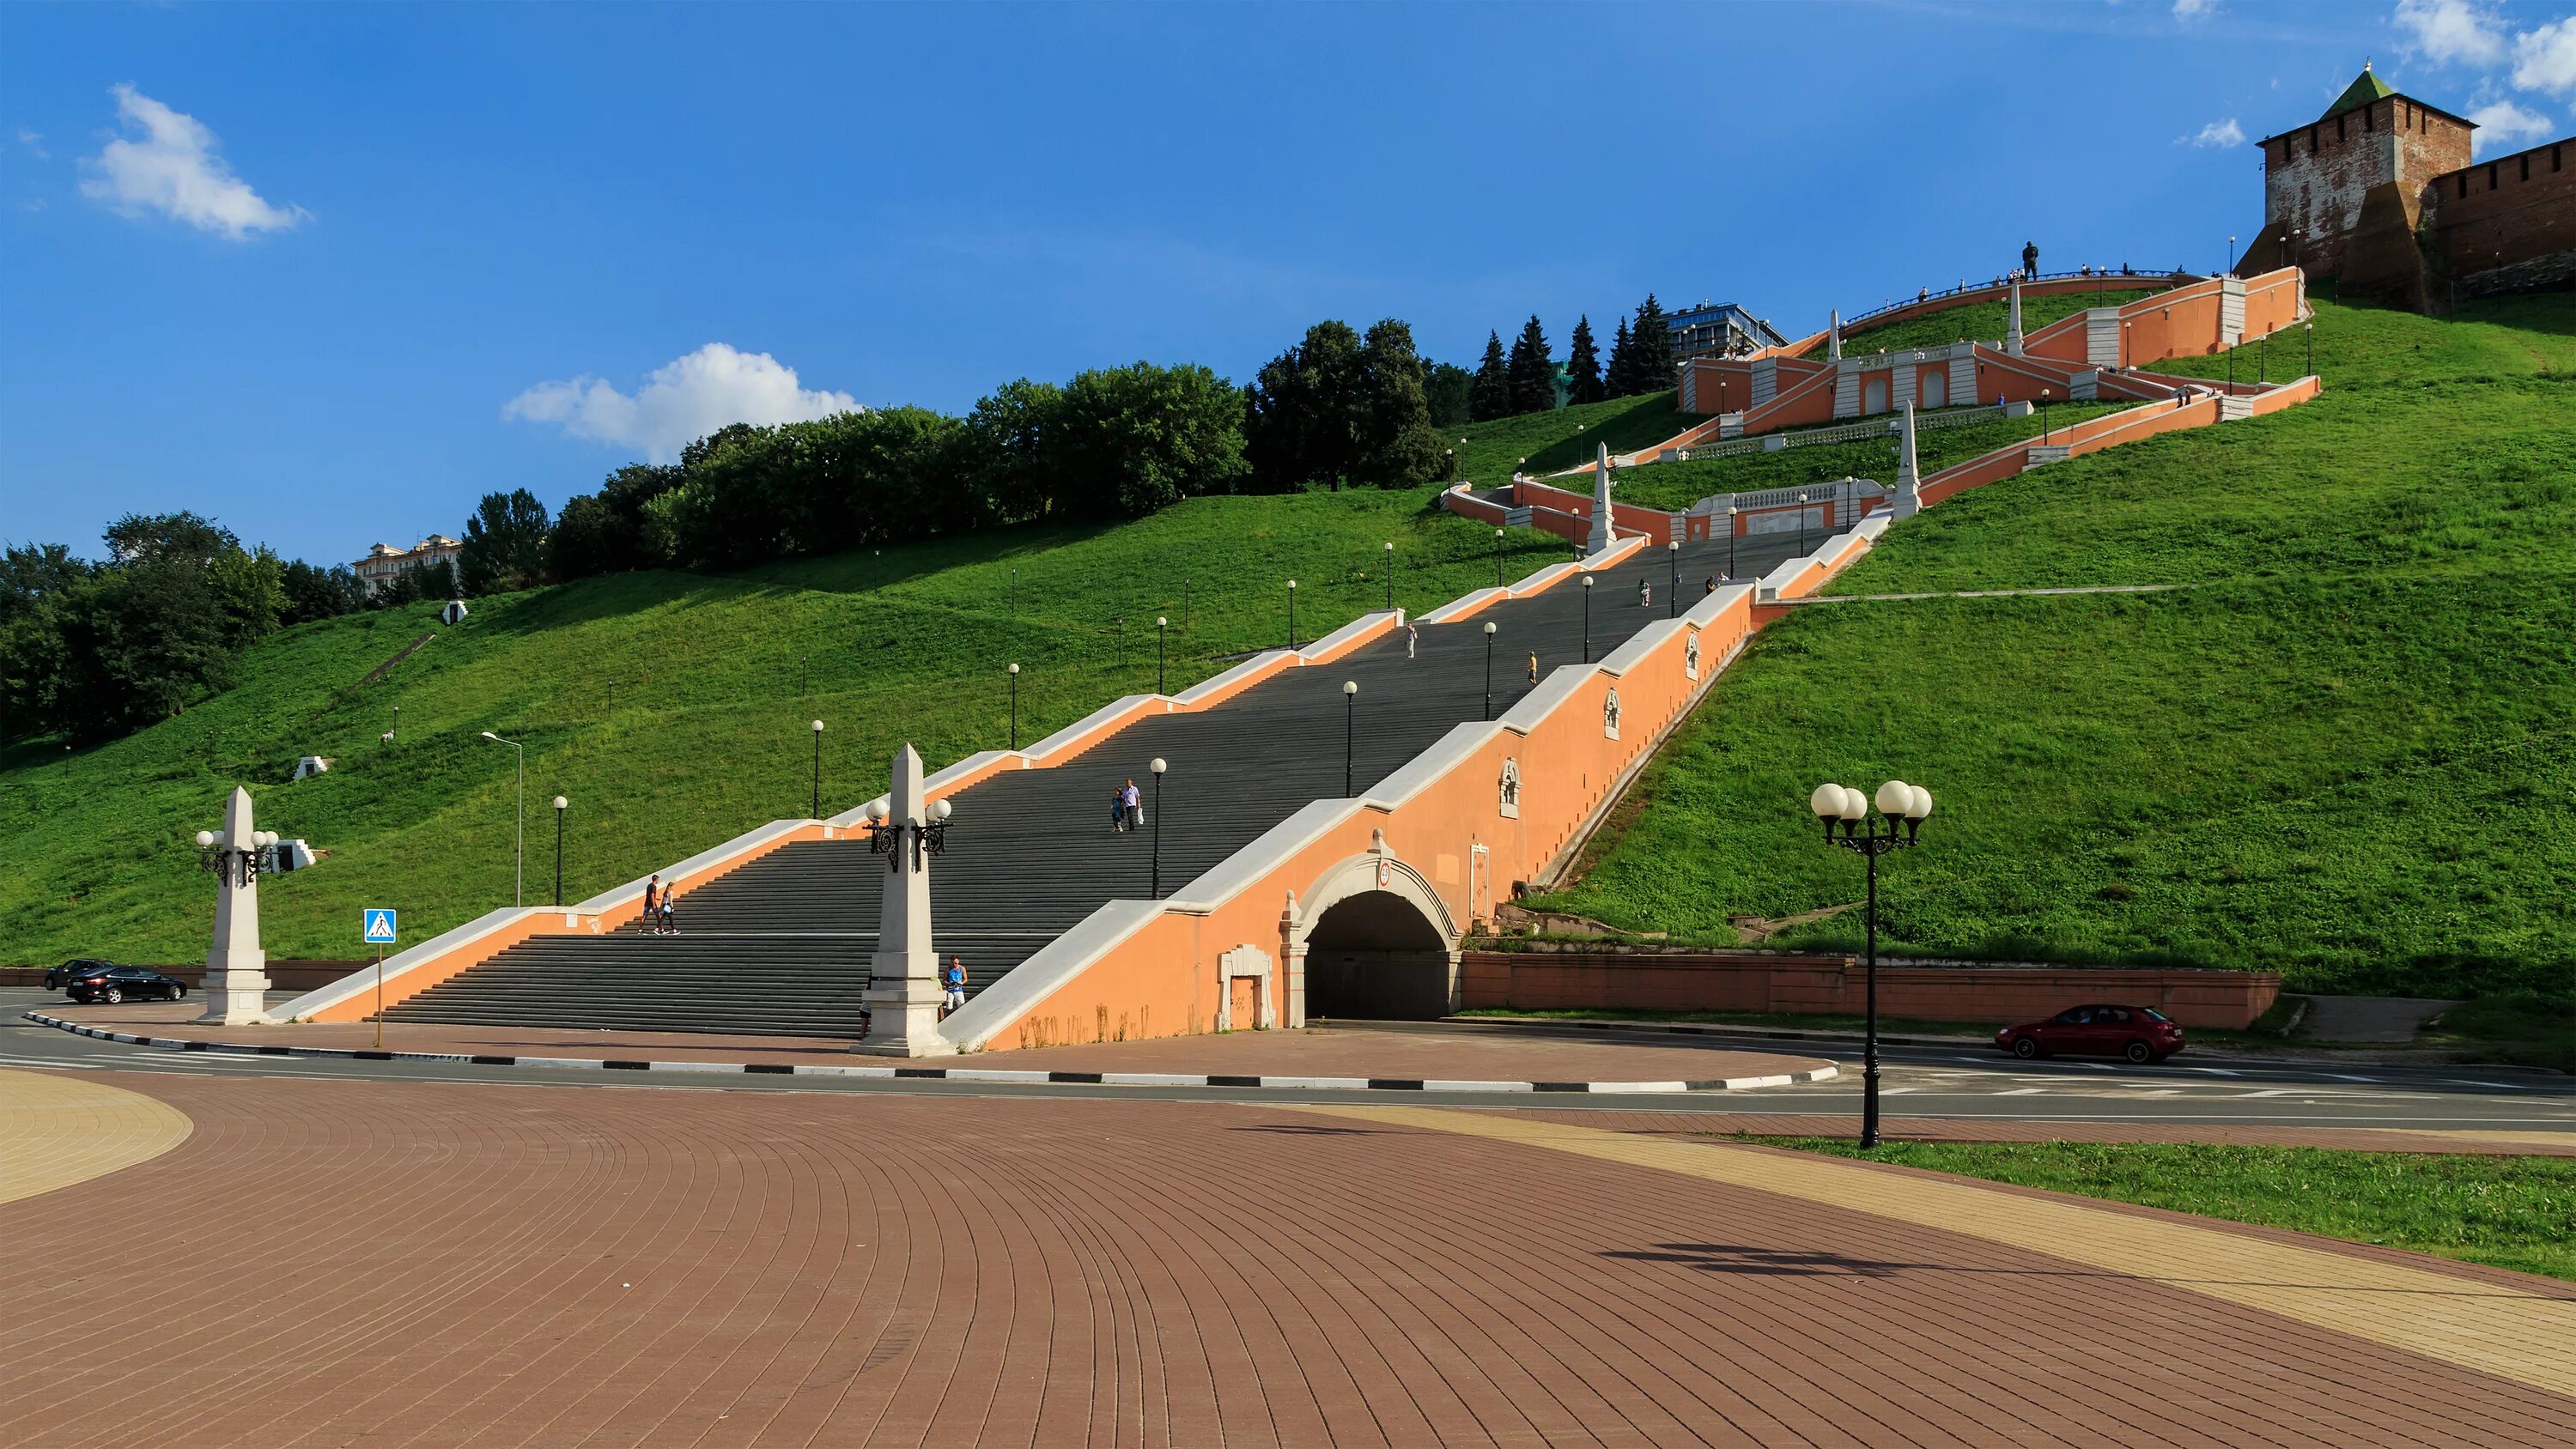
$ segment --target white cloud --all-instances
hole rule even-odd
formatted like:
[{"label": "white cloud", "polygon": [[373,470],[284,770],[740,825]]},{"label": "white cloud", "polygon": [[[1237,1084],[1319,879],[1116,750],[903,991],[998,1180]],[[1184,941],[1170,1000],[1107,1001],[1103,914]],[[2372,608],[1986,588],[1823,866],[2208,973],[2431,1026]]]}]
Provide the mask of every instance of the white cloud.
[{"label": "white cloud", "polygon": [[2512,82],[2520,88],[2576,100],[2576,16],[2569,16],[2517,36]]},{"label": "white cloud", "polygon": [[2231,117],[2205,124],[2197,134],[2177,138],[2176,144],[2207,148],[2240,146],[2245,143],[2246,137],[2237,120]]},{"label": "white cloud", "polygon": [[657,369],[632,396],[602,379],[590,376],[532,386],[502,407],[504,419],[559,424],[575,436],[643,450],[654,463],[675,461],[684,445],[735,422],[765,425],[814,419],[860,408],[849,393],[803,389],[796,372],[766,353],[743,353],[723,343],[710,343]]},{"label": "white cloud", "polygon": [[2495,15],[2465,0],[2399,0],[2393,19],[2406,38],[2400,44],[2405,50],[2436,64],[2458,63],[2476,67],[2492,66],[2504,58],[2507,38]]},{"label": "white cloud", "polygon": [[154,210],[198,228],[243,241],[255,232],[292,228],[308,216],[300,207],[273,207],[236,175],[218,153],[215,134],[196,119],[139,93],[128,83],[112,87],[122,122],[140,135],[115,139],[83,164],[93,174],[81,182],[81,193],[129,216]]},{"label": "white cloud", "polygon": [[50,160],[50,153],[43,147],[41,134],[29,128],[19,126],[15,133],[20,146],[40,160]]},{"label": "white cloud", "polygon": [[2551,118],[2525,109],[2510,100],[2498,100],[2472,110],[2467,117],[2479,127],[2474,137],[2477,152],[2482,155],[2520,149],[2523,143],[2547,138],[2555,128]]},{"label": "white cloud", "polygon": [[2173,0],[2172,12],[2176,19],[2186,22],[2214,14],[2218,7],[2218,0]]}]

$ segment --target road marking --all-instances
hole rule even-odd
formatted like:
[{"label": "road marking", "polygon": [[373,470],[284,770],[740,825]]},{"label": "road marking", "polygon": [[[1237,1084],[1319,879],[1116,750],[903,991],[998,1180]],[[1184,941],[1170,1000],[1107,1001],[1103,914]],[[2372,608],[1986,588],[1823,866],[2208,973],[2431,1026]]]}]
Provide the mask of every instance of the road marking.
[{"label": "road marking", "polygon": [[2207,1067],[2188,1067],[2183,1070],[2229,1078],[2241,1077],[2243,1073],[2231,1070]]},{"label": "road marking", "polygon": [[2280,1241],[2172,1217],[2134,1214],[2067,1199],[2010,1193],[1964,1179],[1895,1174],[1873,1165],[1707,1139],[1677,1140],[1531,1119],[1520,1114],[1433,1108],[1315,1104],[1297,1110],[1558,1151],[1851,1210],[2000,1244],[2213,1298],[2564,1394],[2576,1394],[2576,1297],[2544,1294],[2408,1263]]},{"label": "road marking", "polygon": [[2021,1096],[2046,1094],[2049,1089],[2040,1087],[2026,1087],[2007,1090],[1991,1094],[1998,1096]]}]

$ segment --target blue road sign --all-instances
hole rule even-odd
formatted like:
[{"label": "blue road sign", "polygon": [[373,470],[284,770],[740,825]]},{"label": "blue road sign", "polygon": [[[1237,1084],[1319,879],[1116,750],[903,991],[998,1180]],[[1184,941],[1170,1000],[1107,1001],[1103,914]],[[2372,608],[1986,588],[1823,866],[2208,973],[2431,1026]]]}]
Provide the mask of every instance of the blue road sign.
[{"label": "blue road sign", "polygon": [[394,944],[397,938],[396,931],[397,913],[394,909],[382,908],[365,908],[363,912],[363,939],[366,944]]}]

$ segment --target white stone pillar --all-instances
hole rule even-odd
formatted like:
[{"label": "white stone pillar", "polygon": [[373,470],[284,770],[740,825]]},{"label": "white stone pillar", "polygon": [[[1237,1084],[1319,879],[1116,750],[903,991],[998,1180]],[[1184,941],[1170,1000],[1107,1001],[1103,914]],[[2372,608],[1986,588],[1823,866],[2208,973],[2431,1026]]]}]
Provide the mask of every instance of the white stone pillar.
[{"label": "white stone pillar", "polygon": [[1910,401],[1903,409],[1899,425],[1899,454],[1891,516],[1898,519],[1910,518],[1920,511],[1919,478],[1916,444],[1915,406]]},{"label": "white stone pillar", "polygon": [[239,852],[256,852],[251,800],[246,791],[238,786],[228,799],[218,846],[227,853],[220,880],[213,935],[202,986],[206,1006],[198,1022],[225,1025],[257,1025],[266,1022],[264,999],[270,983],[265,974],[265,956],[260,939],[255,870],[243,869]]},{"label": "white stone pillar", "polygon": [[869,1036],[854,1049],[867,1054],[915,1057],[950,1054],[955,1047],[938,1032],[940,1001],[939,962],[932,943],[928,853],[922,836],[932,816],[924,795],[922,761],[909,742],[894,757],[887,814],[880,824],[888,847],[878,943],[870,963],[871,986],[864,996],[870,1011]]},{"label": "white stone pillar", "polygon": [[1591,527],[1586,546],[1587,552],[1596,555],[1608,549],[1615,538],[1612,523],[1611,482],[1606,442],[1596,444],[1596,486]]},{"label": "white stone pillar", "polygon": [[1828,360],[1839,360],[1843,354],[1838,309],[1829,313],[1828,348]]},{"label": "white stone pillar", "polygon": [[2020,279],[2016,275],[2010,283],[2008,331],[2003,349],[2010,355],[2021,356],[2024,350],[2024,334]]}]

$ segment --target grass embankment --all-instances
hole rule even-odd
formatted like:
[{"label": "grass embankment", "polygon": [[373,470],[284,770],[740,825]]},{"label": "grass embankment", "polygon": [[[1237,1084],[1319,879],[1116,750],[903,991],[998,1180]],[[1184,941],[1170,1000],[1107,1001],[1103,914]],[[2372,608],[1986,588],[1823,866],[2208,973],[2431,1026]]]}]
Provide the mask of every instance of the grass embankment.
[{"label": "grass embankment", "polygon": [[[1996,300],[1969,304],[1847,333],[1843,343],[1847,354],[1940,346],[1966,339],[1999,344],[2009,329],[2009,300]],[[2025,293],[2023,301],[2023,325],[2025,337],[2061,319],[2095,307],[2118,307],[2154,294],[2161,287],[2132,290],[2048,295]]]},{"label": "grass embankment", "polygon": [[2524,1272],[2576,1280],[2576,1158],[2407,1154],[2244,1146],[2074,1143],[2010,1144],[1890,1142],[1867,1154],[1845,1139],[1767,1138],[1768,1145],[1878,1161],[2397,1248]]},{"label": "grass embankment", "polygon": [[[1783,917],[1857,898],[1858,863],[1817,843],[1804,798],[1824,778],[1867,787],[1891,775],[1928,785],[1941,801],[1919,847],[1882,869],[1882,943],[1942,955],[2283,969],[2293,990],[2468,996],[2523,990],[2563,1003],[2576,965],[2576,919],[2558,907],[2576,862],[2565,802],[2576,795],[2576,685],[2567,666],[2576,598],[2576,296],[2484,303],[2449,321],[2325,305],[2316,330],[2324,397],[2273,417],[2152,439],[1971,491],[1902,526],[1835,586],[1848,594],[2141,583],[2190,585],[2173,593],[1814,605],[1766,631],[1644,777],[1622,828],[1594,843],[1578,885],[1539,905],[1684,940],[1730,942],[1729,914]],[[1856,946],[1861,919],[1851,912],[1773,937],[1782,946]]]},{"label": "grass embankment", "polygon": [[[25,964],[90,953],[165,963],[203,955],[213,900],[185,837],[218,821],[223,797],[236,782],[252,787],[260,824],[330,852],[320,867],[263,882],[265,944],[278,957],[354,958],[360,907],[399,906],[408,944],[512,901],[513,752],[477,737],[487,728],[526,746],[527,901],[552,900],[553,796],[567,795],[564,898],[575,901],[775,818],[805,816],[812,800],[813,718],[823,718],[823,808],[838,812],[883,789],[890,753],[911,739],[933,767],[1008,741],[1007,662],[1020,662],[1019,739],[1027,744],[1120,695],[1155,688],[1155,615],[1171,618],[1169,685],[1174,691],[1231,665],[1224,656],[1285,643],[1285,579],[1298,579],[1298,636],[1307,642],[1383,602],[1382,544],[1398,543],[1397,600],[1418,610],[1493,581],[1494,541],[1488,528],[1425,509],[1432,490],[1197,500],[1122,527],[1032,529],[782,565],[728,577],[638,573],[477,601],[465,625],[440,629],[433,604],[288,629],[254,649],[239,687],[126,740],[74,754],[53,741],[0,753],[0,962]],[[1523,530],[1505,540],[1512,575],[1562,555],[1561,542]],[[373,686],[359,679],[431,628],[439,636]],[[334,757],[329,775],[286,784],[302,754]],[[399,707],[399,740],[378,743]]]},{"label": "grass embankment", "polygon": [[[1718,459],[1660,462],[1618,472],[1618,499],[1626,504],[1680,511],[1713,494],[1791,487],[1857,477],[1893,484],[1897,445],[1892,435],[1847,443],[1751,452]],[[2126,402],[2058,404],[2025,418],[2001,418],[1958,427],[1917,430],[1917,464],[1924,476],[2007,445],[2059,431],[2075,423],[2134,405]]]},{"label": "grass embankment", "polygon": [[1606,444],[1614,454],[1661,442],[1706,419],[1676,411],[1676,391],[1668,391],[1465,425],[1452,431],[1451,438],[1463,438],[1466,463],[1461,475],[1482,488],[1507,484],[1516,468],[1534,478],[1594,460],[1597,444]]}]

